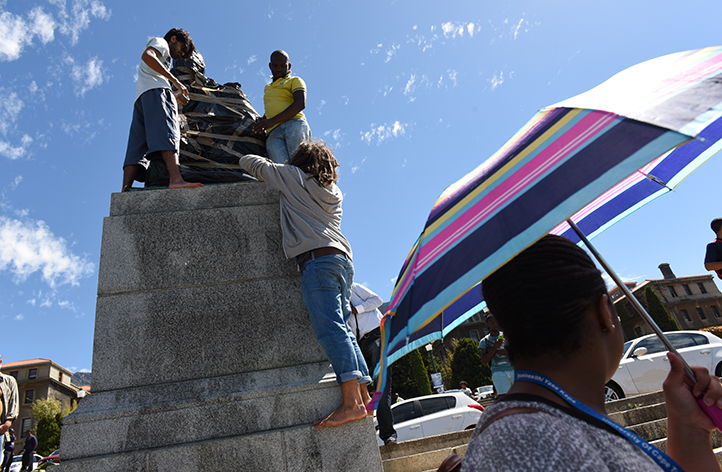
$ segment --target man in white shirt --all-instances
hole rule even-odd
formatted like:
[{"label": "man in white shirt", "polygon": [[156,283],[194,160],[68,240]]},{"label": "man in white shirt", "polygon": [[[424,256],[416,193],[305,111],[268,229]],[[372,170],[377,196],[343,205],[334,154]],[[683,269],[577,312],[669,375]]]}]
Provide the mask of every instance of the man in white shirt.
[{"label": "man in white shirt", "polygon": [[145,173],[150,163],[149,157],[153,154],[159,154],[168,168],[169,188],[201,187],[203,184],[187,182],[182,178],[179,165],[180,131],[176,99],[171,90],[171,83],[177,88],[184,105],[188,100],[188,90],[170,71],[172,59],[189,56],[194,51],[194,45],[187,31],[174,27],[162,38],[158,37],[152,38],[146,43],[138,70],[138,77],[133,115],[126,154],[123,166],[123,192],[130,190],[134,180],[145,182]]},{"label": "man in white shirt", "polygon": [[[380,332],[380,323],[383,316],[378,308],[384,303],[381,297],[364,286],[354,282],[351,289],[351,296],[349,300],[351,305],[352,314],[349,318],[348,323],[358,343],[372,377],[379,360],[381,347]],[[389,372],[386,384],[377,408],[377,419],[379,426],[379,436],[386,445],[396,443],[397,434],[393,426],[393,415],[390,408],[391,377]]]}]

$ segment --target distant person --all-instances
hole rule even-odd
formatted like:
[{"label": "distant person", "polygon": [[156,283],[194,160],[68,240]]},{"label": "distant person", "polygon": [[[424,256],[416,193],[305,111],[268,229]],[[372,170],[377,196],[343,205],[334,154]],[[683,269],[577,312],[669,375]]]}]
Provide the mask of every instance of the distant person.
[{"label": "distant person", "polygon": [[472,392],[468,385],[466,381],[461,381],[460,383],[460,387],[461,391],[471,398],[473,399]]},{"label": "distant person", "polygon": [[711,228],[716,236],[715,240],[707,245],[704,265],[706,270],[710,271],[714,271],[717,273],[718,277],[722,279],[722,218],[715,218],[711,223]]},{"label": "distant person", "polygon": [[3,451],[4,453],[4,457],[0,467],[1,472],[9,472],[12,462],[14,454],[14,443],[16,439],[13,428],[9,428],[5,434]]},{"label": "distant person", "polygon": [[[663,385],[667,416],[666,455],[608,418],[605,408],[605,386],[618,368],[624,350],[624,333],[600,272],[585,251],[569,240],[559,236],[546,235],[482,281],[483,296],[507,339],[508,354],[515,370],[516,380],[506,396],[487,408],[473,432],[463,459],[462,472],[529,471],[637,471],[684,470],[688,472],[721,470],[710,443],[711,432],[716,428],[697,403],[696,396],[715,408],[722,408],[722,384],[704,368],[692,366],[697,382],[687,379],[681,359],[671,352],[667,354],[671,370]],[[678,462],[675,468],[662,469],[661,460],[672,466],[672,460]]]},{"label": "distant person", "polygon": [[[349,318],[348,323],[357,340],[369,370],[372,376],[381,354],[380,324],[383,316],[378,308],[384,303],[381,297],[363,285],[353,282],[350,300],[352,314]],[[376,415],[379,428],[379,436],[385,445],[397,443],[397,433],[393,426],[394,421],[392,411],[390,407],[391,378],[389,370],[387,374],[386,384],[378,404]]]},{"label": "distant person", "polygon": [[328,415],[313,423],[318,428],[339,425],[366,417],[366,406],[370,401],[367,385],[372,381],[365,361],[355,338],[347,324],[351,311],[349,300],[354,273],[351,246],[340,230],[343,194],[336,184],[338,177],[336,169],[339,165],[331,150],[321,141],[301,143],[288,164],[276,164],[261,156],[247,155],[239,159],[240,167],[272,188],[280,191],[280,208],[283,249],[287,258],[295,257],[302,276],[301,284],[303,299],[311,320],[316,338],[333,366],[337,381],[341,386],[341,405]]},{"label": "distant person", "polygon": [[123,167],[123,179],[122,192],[129,191],[132,187],[134,180],[144,182],[150,162],[149,158],[151,154],[159,153],[168,170],[170,188],[203,187],[201,183],[186,182],[181,176],[179,164],[180,132],[176,99],[171,90],[171,83],[177,88],[185,104],[188,100],[188,90],[170,71],[172,58],[189,57],[195,48],[187,30],[173,28],[162,38],[158,37],[152,38],[145,45],[138,71],[138,76],[132,121],[130,129],[127,149]]},{"label": "distant person", "polygon": [[[16,420],[19,414],[19,397],[16,379],[12,376],[0,373],[0,393],[2,397],[0,403],[0,450],[7,455],[6,441],[11,437],[6,434],[13,429],[11,427],[14,420]],[[0,367],[2,364],[2,358],[0,355]],[[12,462],[12,452],[10,461]]]},{"label": "distant person", "polygon": [[395,403],[398,403],[404,401],[404,399],[400,397],[398,393],[395,393]]},{"label": "distant person", "polygon": [[38,443],[37,438],[33,434],[33,430],[28,430],[23,451],[22,460],[22,465],[21,472],[31,472],[34,468],[34,457],[35,449]]},{"label": "distant person", "polygon": [[499,330],[498,322],[492,313],[486,316],[486,321],[489,332],[479,343],[479,348],[481,351],[481,364],[490,364],[492,381],[498,396],[500,397],[507,393],[514,381],[514,370],[507,356],[507,352],[504,346],[503,334]]},{"label": "distant person", "polygon": [[266,148],[269,159],[274,162],[282,164],[288,162],[301,142],[311,140],[311,132],[303,111],[306,105],[306,83],[299,77],[291,75],[291,65],[288,54],[282,50],[276,50],[271,54],[269,66],[272,73],[272,82],[266,85],[264,89],[264,102],[265,114],[253,127],[254,133],[267,133]]}]

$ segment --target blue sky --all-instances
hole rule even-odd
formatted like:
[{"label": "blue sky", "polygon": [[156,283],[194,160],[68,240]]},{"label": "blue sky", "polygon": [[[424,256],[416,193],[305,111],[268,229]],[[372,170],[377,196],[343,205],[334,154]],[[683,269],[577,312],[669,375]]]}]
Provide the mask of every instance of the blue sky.
[{"label": "blue sky", "polygon": [[[633,64],[665,54],[719,44],[720,3],[691,0],[685,3],[652,0],[592,2],[568,0],[497,2],[473,1],[393,1],[215,2],[203,6],[188,1],[158,2],[91,0],[0,0],[0,323],[3,335],[2,355],[6,362],[38,357],[49,358],[74,371],[91,369],[98,266],[103,218],[108,215],[110,195],[120,189],[122,166],[135,89],[135,73],[145,41],[176,26],[188,29],[206,62],[206,75],[220,83],[239,82],[258,111],[263,112],[262,93],[268,78],[268,55],[279,47],[289,53],[295,74],[305,79],[308,89],[306,114],[313,133],[333,146],[341,164],[339,185],[345,193],[343,230],[354,248],[357,280],[388,300],[403,260],[422,228],[431,206],[444,189],[491,155],[539,109],[587,90]],[[594,241],[623,279],[659,278],[658,264],[667,261],[678,276],[702,274],[704,246],[713,238],[708,221],[722,215],[718,202],[722,163],[717,155],[668,195],[645,207]]]}]

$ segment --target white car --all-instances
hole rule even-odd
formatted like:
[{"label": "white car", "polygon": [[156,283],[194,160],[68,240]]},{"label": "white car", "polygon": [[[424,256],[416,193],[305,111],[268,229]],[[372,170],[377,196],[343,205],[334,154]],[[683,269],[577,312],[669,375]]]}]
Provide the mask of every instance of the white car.
[{"label": "white car", "polygon": [[[12,463],[9,469],[10,472],[20,472],[22,465],[22,454],[13,457]],[[37,454],[34,454],[33,461],[33,470],[39,465],[39,462],[43,457]]]},{"label": "white car", "polygon": [[[624,353],[618,369],[612,378],[607,384],[605,398],[608,401],[661,390],[662,384],[669,372],[669,363],[667,357],[667,350],[655,334],[644,336],[624,343]],[[690,366],[699,366],[707,368],[709,372],[718,376],[722,375],[722,339],[710,333],[702,331],[674,331],[664,333],[673,345]]]},{"label": "white car", "polygon": [[495,397],[494,388],[493,384],[488,386],[483,386],[477,388],[474,393],[477,400],[490,399]]},{"label": "white car", "polygon": [[[397,433],[397,442],[416,439],[474,428],[478,422],[484,408],[477,402],[461,391],[452,391],[443,393],[418,397],[402,401],[391,406],[394,419],[394,428]],[[376,431],[379,446],[385,445]]]}]

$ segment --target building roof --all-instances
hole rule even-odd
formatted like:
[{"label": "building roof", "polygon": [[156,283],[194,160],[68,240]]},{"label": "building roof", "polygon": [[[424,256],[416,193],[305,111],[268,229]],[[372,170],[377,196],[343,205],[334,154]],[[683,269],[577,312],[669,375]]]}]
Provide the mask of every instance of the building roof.
[{"label": "building roof", "polygon": [[20,367],[37,364],[52,363],[50,359],[37,358],[34,359],[5,363],[2,364],[2,368]]}]

